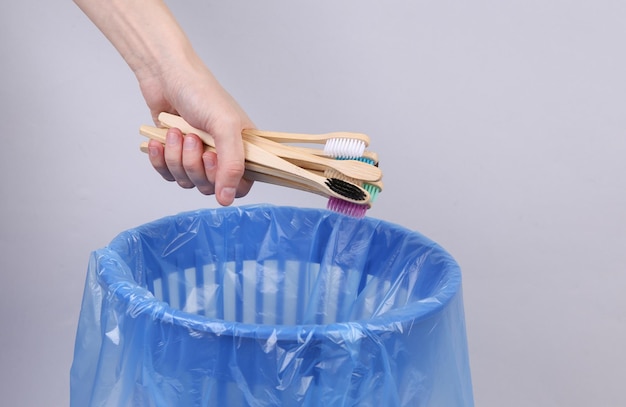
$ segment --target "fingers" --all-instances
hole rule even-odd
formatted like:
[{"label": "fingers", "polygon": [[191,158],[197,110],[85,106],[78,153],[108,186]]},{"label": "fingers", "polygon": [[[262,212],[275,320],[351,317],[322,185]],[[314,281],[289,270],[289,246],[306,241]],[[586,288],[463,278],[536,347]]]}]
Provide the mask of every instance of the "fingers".
[{"label": "fingers", "polygon": [[165,180],[170,181],[175,181],[174,177],[170,172],[165,162],[164,155],[164,147],[161,143],[154,140],[150,140],[148,145],[148,149],[149,157],[151,163],[155,169]]},{"label": "fingers", "polygon": [[[216,181],[219,185],[220,174],[227,174],[227,178],[222,187],[222,194],[215,197],[221,205],[230,205],[236,197],[241,197],[247,194],[253,183],[240,177],[239,173],[243,174],[243,162],[240,169],[238,159],[223,159],[218,161],[217,153],[210,151],[205,151],[204,145],[200,138],[193,134],[184,135],[177,129],[168,129],[165,146],[153,140],[149,142],[149,155],[151,164],[164,179],[177,182],[182,188],[191,188],[195,187],[202,193],[206,195],[216,194]],[[228,147],[224,155],[228,157]],[[243,161],[243,152],[241,150],[241,156]]]},{"label": "fingers", "polygon": [[206,195],[210,195],[215,193],[214,185],[214,178],[209,178],[205,169],[204,159],[203,161],[204,146],[199,137],[193,134],[184,135],[183,143],[182,165],[186,175],[193,186],[194,184],[200,192]]},{"label": "fingers", "polygon": [[183,136],[179,129],[168,129],[166,136],[166,141],[164,153],[164,160],[169,171],[177,183],[183,188],[192,188],[195,186],[186,172],[186,170],[183,165]]},{"label": "fingers", "polygon": [[204,146],[197,136],[193,135],[183,136],[182,132],[178,129],[173,128],[167,131],[165,145],[151,139],[148,146],[150,162],[158,173],[165,179],[169,181],[176,181],[182,188],[192,188],[196,186],[203,193],[209,195],[214,193],[214,189],[212,183],[208,179],[205,173],[202,158]]}]

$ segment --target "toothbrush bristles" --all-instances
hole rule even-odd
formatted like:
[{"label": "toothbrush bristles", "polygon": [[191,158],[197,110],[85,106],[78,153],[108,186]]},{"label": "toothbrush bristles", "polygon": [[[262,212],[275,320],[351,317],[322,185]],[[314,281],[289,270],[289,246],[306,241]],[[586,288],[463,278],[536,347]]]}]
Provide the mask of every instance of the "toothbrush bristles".
[{"label": "toothbrush bristles", "polygon": [[337,178],[327,178],[325,184],[333,191],[347,198],[358,201],[366,201],[367,195],[365,191],[357,185],[345,181]]},{"label": "toothbrush bristles", "polygon": [[343,156],[339,156],[337,157],[333,157],[339,160],[354,160],[363,162],[378,167],[378,162],[370,158],[363,156],[359,157]]},{"label": "toothbrush bristles", "polygon": [[346,138],[334,138],[326,141],[324,148],[324,155],[331,157],[344,157],[357,158],[362,156],[365,150],[365,143],[361,140]]},{"label": "toothbrush bristles", "polygon": [[366,205],[362,205],[342,200],[334,197],[330,197],[328,201],[327,208],[332,211],[356,218],[362,218],[365,216],[368,206]]},{"label": "toothbrush bristles", "polygon": [[376,199],[381,190],[379,187],[371,184],[364,183],[362,187],[365,190],[370,194],[370,203],[374,203]]}]

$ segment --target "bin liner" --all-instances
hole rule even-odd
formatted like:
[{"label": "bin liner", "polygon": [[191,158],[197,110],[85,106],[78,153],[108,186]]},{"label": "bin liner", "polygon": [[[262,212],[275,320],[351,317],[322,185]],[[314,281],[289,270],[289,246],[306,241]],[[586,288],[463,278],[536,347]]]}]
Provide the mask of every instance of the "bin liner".
[{"label": "bin liner", "polygon": [[119,234],[107,247],[94,251],[90,257],[71,370],[71,406],[258,406],[387,406],[473,406],[473,401],[459,268],[451,256],[438,245],[417,232],[374,218],[355,219],[325,210],[257,205],[188,212],[154,221]]}]

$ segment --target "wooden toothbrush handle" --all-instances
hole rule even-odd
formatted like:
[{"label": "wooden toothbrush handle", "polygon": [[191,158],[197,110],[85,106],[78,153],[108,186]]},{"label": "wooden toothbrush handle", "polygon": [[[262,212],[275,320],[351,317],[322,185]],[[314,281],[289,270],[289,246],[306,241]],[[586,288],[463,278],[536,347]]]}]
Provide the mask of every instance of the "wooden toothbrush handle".
[{"label": "wooden toothbrush handle", "polygon": [[[359,186],[347,182],[324,178],[312,173],[305,169],[285,160],[270,152],[254,144],[243,139],[243,145],[246,160],[270,168],[280,171],[291,178],[295,182],[306,184],[312,188],[316,188],[330,196],[346,201],[358,204],[366,204],[370,201],[370,196],[368,192]],[[184,133],[192,133],[198,135],[208,146],[215,147],[213,137],[205,131],[195,128],[186,122],[182,117],[166,113],[161,113],[158,117],[159,121],[166,127],[177,127]],[[337,186],[338,183],[348,185]]]},{"label": "wooden toothbrush handle", "polygon": [[[243,139],[259,146],[277,156],[292,160],[296,160],[296,164],[315,169],[320,169],[331,168],[341,173],[350,178],[356,179],[360,179],[366,182],[374,182],[382,179],[382,172],[378,167],[356,160],[337,160],[330,158],[305,153],[293,148],[256,135],[244,130],[242,133]],[[214,138],[207,133],[188,124],[182,117],[168,113],[161,113],[158,117],[159,121],[166,127],[175,127],[180,129],[184,133],[193,133],[199,136],[205,144],[215,147]]]},{"label": "wooden toothbrush handle", "polygon": [[266,138],[277,142],[292,143],[317,143],[322,144],[331,139],[345,138],[363,141],[367,147],[370,142],[370,138],[366,134],[350,132],[335,132],[320,134],[315,134],[293,133],[268,131],[255,129],[244,129],[242,133],[246,135],[254,135]]},{"label": "wooden toothbrush handle", "polygon": [[[244,147],[246,159],[246,168],[253,164],[258,164],[257,170],[262,169],[265,174],[284,179],[291,182],[306,186],[311,191],[315,190],[319,194],[330,196],[350,202],[360,204],[368,204],[370,199],[369,193],[358,185],[352,185],[363,194],[363,199],[353,199],[336,192],[331,189],[327,184],[327,179],[322,176],[312,173],[277,156],[255,145],[244,140]],[[163,129],[145,125],[140,127],[140,134],[164,143],[167,129]],[[197,134],[200,138],[203,132],[188,125],[179,122],[175,126],[185,133],[192,133]],[[214,152],[215,150],[213,146],[208,145],[204,148]]]},{"label": "wooden toothbrush handle", "polygon": [[[328,197],[328,195],[318,189],[312,189],[307,185],[283,178],[280,173],[254,163],[247,162],[244,177],[249,180],[257,182],[261,182],[301,190],[303,191],[317,194],[321,196]],[[149,145],[147,141],[140,144],[140,151],[147,154]],[[210,151],[215,151],[212,147],[206,145],[206,149]],[[160,136],[151,137],[149,138],[160,141]]]},{"label": "wooden toothbrush handle", "polygon": [[341,173],[350,178],[362,180],[368,182],[374,182],[382,179],[382,172],[378,167],[356,160],[339,160],[306,153],[287,145],[282,144],[259,136],[247,134],[243,134],[244,140],[255,144],[263,149],[281,157],[289,160],[300,166],[313,169],[320,170],[331,169]]},{"label": "wooden toothbrush handle", "polygon": [[251,163],[247,163],[244,178],[253,181],[266,183],[300,190],[316,194],[328,198],[328,194],[316,188],[312,189],[309,185],[297,182],[283,177],[274,173],[274,175],[268,174],[268,168]]}]

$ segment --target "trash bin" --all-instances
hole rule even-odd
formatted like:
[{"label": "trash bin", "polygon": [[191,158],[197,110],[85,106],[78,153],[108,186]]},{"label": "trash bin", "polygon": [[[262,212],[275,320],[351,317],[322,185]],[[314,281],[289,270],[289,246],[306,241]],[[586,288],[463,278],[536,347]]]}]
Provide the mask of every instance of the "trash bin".
[{"label": "trash bin", "polygon": [[377,406],[473,406],[459,266],[441,247],[417,232],[374,218],[354,219],[324,210],[257,205],[188,212],[158,220],[121,233],[107,247],[94,251],[90,258],[71,371],[71,405],[75,407],[102,406],[255,406]]}]

